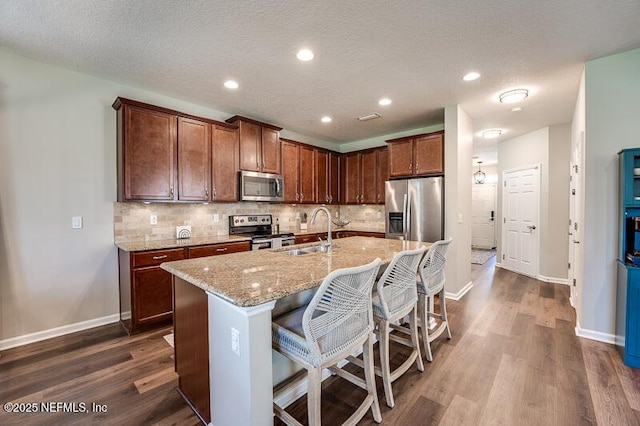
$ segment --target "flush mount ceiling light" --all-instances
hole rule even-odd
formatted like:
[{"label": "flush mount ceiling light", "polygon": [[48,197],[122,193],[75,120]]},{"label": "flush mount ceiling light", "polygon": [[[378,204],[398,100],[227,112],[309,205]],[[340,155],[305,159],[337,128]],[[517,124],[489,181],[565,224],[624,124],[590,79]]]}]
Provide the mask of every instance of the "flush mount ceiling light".
[{"label": "flush mount ceiling light", "polygon": [[481,75],[477,72],[470,72],[463,76],[463,80],[466,81],[472,81],[478,79],[480,76]]},{"label": "flush mount ceiling light", "polygon": [[302,49],[296,54],[297,58],[301,61],[311,61],[315,56],[313,52],[311,50],[307,49]]},{"label": "flush mount ceiling light", "polygon": [[360,121],[367,121],[379,118],[382,116],[378,113],[374,113],[376,112],[368,114],[366,114],[358,117],[356,118]]},{"label": "flush mount ceiling light", "polygon": [[224,83],[224,86],[229,89],[237,89],[239,86],[237,82],[232,80],[229,80]]},{"label": "flush mount ceiling light", "polygon": [[328,116],[325,116],[321,118],[321,121],[324,123],[328,123],[332,121],[332,118]]},{"label": "flush mount ceiling light", "polygon": [[487,139],[491,139],[499,137],[502,133],[502,130],[498,129],[493,129],[489,130],[486,130],[481,133],[482,138]]},{"label": "flush mount ceiling light", "polygon": [[529,93],[527,89],[515,89],[503,93],[499,95],[499,99],[501,103],[514,103],[522,101],[527,98]]},{"label": "flush mount ceiling light", "polygon": [[512,109],[511,112],[520,112],[524,109],[521,107],[516,107]]},{"label": "flush mount ceiling light", "polygon": [[379,100],[378,104],[382,106],[386,106],[391,104],[391,100],[387,98],[383,98]]},{"label": "flush mount ceiling light", "polygon": [[474,173],[473,174],[474,180],[476,184],[483,184],[486,176],[484,172],[481,171],[481,167],[482,161],[478,161],[478,171]]}]

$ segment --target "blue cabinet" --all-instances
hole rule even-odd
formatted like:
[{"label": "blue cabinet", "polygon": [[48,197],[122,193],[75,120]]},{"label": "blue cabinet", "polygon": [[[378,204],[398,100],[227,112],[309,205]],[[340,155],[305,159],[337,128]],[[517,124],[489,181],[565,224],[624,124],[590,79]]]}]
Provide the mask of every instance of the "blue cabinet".
[{"label": "blue cabinet", "polygon": [[626,365],[640,369],[640,149],[626,149],[619,152],[619,245],[617,265],[616,339],[616,344]]}]

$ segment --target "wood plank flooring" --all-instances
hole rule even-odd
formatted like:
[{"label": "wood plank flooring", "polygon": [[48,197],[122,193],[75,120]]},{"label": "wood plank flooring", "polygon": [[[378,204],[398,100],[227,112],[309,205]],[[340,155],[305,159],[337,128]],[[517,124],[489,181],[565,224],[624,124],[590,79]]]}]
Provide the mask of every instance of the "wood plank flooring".
[{"label": "wood plank flooring", "polygon": [[[447,301],[453,339],[441,338],[432,344],[434,362],[426,363],[423,374],[413,368],[392,385],[397,405],[392,410],[385,405],[381,379],[377,379],[383,425],[474,425],[478,424],[559,425],[588,424],[611,425],[640,425],[640,371],[625,367],[613,346],[576,337],[574,311],[569,305],[569,287],[545,283],[494,267],[494,259],[483,265],[472,265],[474,288],[459,302]],[[172,330],[167,328],[129,337],[115,324],[4,351],[0,355],[0,402],[29,403],[54,402],[85,403],[88,413],[59,412],[26,414],[8,413],[0,408],[0,425],[26,425],[39,424],[196,425],[200,422],[176,391],[177,377],[173,368],[173,350],[162,337]],[[346,419],[364,396],[364,392],[339,378],[331,377],[322,384],[322,416],[324,424],[339,424]],[[302,397],[288,408],[289,412],[306,424],[306,399]],[[392,345],[393,363],[398,364],[404,360],[403,346]],[[91,412],[91,402],[106,406],[107,412]],[[370,413],[360,423],[375,424]]]}]

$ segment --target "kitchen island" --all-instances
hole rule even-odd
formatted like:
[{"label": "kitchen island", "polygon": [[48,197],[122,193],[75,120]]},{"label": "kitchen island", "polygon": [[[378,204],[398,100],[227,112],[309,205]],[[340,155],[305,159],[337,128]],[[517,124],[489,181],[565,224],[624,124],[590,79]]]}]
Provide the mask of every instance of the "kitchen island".
[{"label": "kitchen island", "polygon": [[295,256],[285,253],[293,249],[312,246],[304,245],[163,263],[161,267],[173,275],[175,361],[179,379],[179,391],[205,423],[219,425],[269,425],[273,423],[273,358],[271,346],[271,319],[306,302],[313,291],[331,271],[342,268],[363,265],[380,257],[384,268],[397,252],[417,248],[427,244],[409,241],[361,237],[352,237],[334,241],[331,252],[316,252]]}]

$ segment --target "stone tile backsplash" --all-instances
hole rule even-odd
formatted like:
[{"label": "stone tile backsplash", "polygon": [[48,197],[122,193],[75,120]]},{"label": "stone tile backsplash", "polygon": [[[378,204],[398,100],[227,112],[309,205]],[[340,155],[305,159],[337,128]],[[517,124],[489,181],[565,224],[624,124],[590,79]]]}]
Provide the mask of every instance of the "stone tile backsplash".
[{"label": "stone tile backsplash", "polygon": [[[228,235],[229,215],[246,214],[273,214],[274,220],[278,217],[281,232],[298,232],[305,213],[309,223],[311,211],[319,205],[291,205],[245,202],[231,203],[197,204],[158,203],[114,202],[114,243],[133,241],[175,239],[176,226],[190,225],[193,237]],[[374,231],[384,232],[384,206],[377,205],[357,206],[327,206],[335,219],[336,212],[343,220],[350,220],[349,228],[365,228]],[[319,215],[315,226],[308,225],[308,232],[320,232],[326,229],[326,215]],[[150,215],[157,215],[157,225],[150,225]],[[214,217],[217,213],[219,221],[215,222]]]}]

